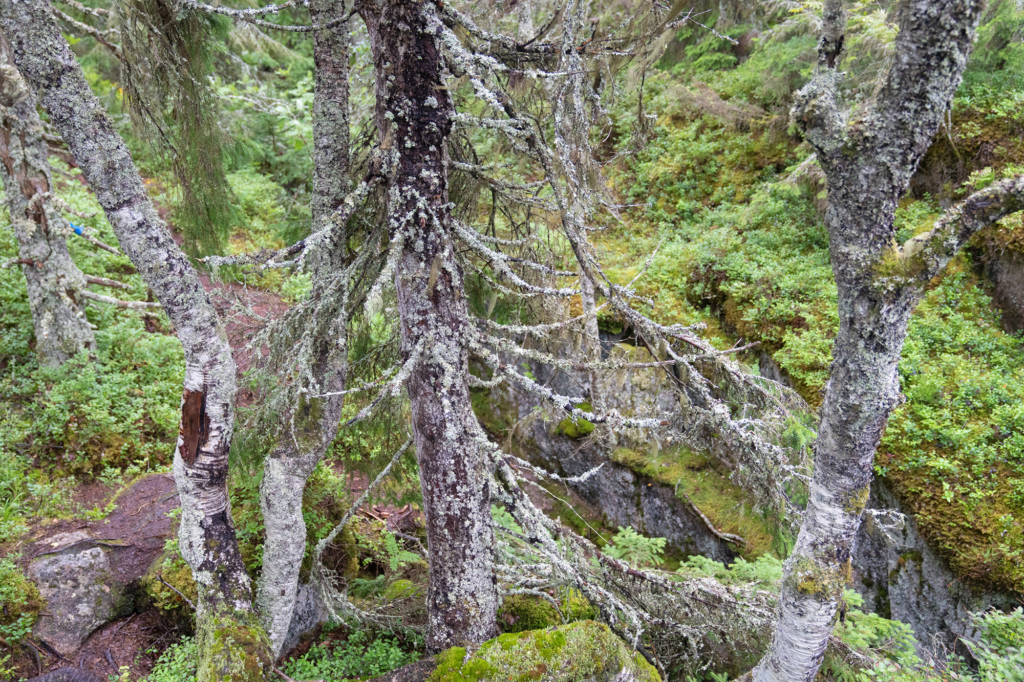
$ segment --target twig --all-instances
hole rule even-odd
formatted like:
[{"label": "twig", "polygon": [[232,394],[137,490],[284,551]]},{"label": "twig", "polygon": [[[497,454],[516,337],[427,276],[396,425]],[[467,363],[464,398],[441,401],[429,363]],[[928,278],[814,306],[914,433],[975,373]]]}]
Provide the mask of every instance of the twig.
[{"label": "twig", "polygon": [[120,630],[133,620],[136,615],[138,615],[138,612],[132,614],[129,618],[116,629],[113,634],[117,634]]},{"label": "twig", "polygon": [[181,597],[191,607],[195,610],[196,608],[192,601],[188,599],[185,595],[164,580],[161,573],[158,573],[157,576],[159,581],[163,584],[171,589]]},{"label": "twig", "polygon": [[[706,526],[713,534],[722,539],[731,543],[746,546],[746,540],[740,536],[724,532],[715,527],[705,514],[701,511],[684,490],[681,490],[682,495],[689,504],[693,511],[702,519]],[[677,485],[677,494],[680,492]]]},{"label": "twig", "polygon": [[116,306],[127,309],[142,310],[142,309],[163,308],[159,302],[137,301],[126,301],[85,290],[80,292],[83,298]]},{"label": "twig", "polygon": [[103,286],[127,290],[131,290],[131,286],[122,282],[97,276],[89,275],[85,275],[85,278],[88,283]]}]

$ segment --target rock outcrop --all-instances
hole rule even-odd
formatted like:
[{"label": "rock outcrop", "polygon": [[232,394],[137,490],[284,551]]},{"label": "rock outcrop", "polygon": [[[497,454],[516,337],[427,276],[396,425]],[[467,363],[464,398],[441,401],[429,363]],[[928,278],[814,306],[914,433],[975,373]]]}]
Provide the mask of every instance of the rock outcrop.
[{"label": "rock outcrop", "polygon": [[[1018,604],[1018,599],[1012,595],[975,589],[956,577],[942,559],[928,545],[919,532],[914,518],[910,514],[903,516],[903,524],[885,522],[868,514],[858,534],[852,563],[855,589],[863,596],[865,609],[911,625],[919,645],[933,649],[938,645],[952,651],[957,637],[973,640],[978,635],[970,625],[969,612],[983,611],[991,606],[1010,608]],[[899,501],[882,479],[876,478],[872,485],[867,509],[901,511]]]},{"label": "rock outcrop", "polygon": [[[572,490],[598,510],[612,524],[630,526],[646,535],[666,538],[671,546],[683,554],[698,554],[729,564],[740,554],[739,546],[722,538],[671,484],[647,473],[661,443],[644,442],[644,434],[623,434],[599,441],[582,437],[593,431],[586,424],[561,422],[553,411],[538,408],[538,400],[505,387],[492,393],[493,420],[513,425],[510,443],[519,456],[562,476],[573,477],[603,466],[585,481],[571,484]],[[958,579],[919,534],[915,520],[907,514],[905,526],[894,531],[868,517],[859,534],[852,563],[857,590],[865,599],[864,609],[911,625],[919,644],[934,649],[937,643],[952,651],[957,637],[974,638],[967,612],[982,611],[990,606],[1011,607],[1018,602],[1013,595],[977,590]],[[674,398],[664,373],[610,373],[598,380],[596,392],[604,410],[614,409],[627,416],[657,409],[671,410]],[[580,393],[581,386],[589,388],[589,376],[549,372],[541,364],[529,364],[538,381],[564,393]],[[882,480],[873,482],[869,509],[901,511],[899,502]],[[609,352],[640,355],[629,359],[638,362],[649,361],[644,350],[618,343]],[[1022,283],[1017,292],[1024,291],[1024,258],[1017,275]],[[619,455],[631,451],[644,467]],[[1024,299],[1021,320],[1024,325]]]},{"label": "rock outcrop", "polygon": [[47,541],[54,549],[33,558],[26,574],[36,583],[41,596],[47,601],[47,614],[40,618],[35,628],[34,634],[51,645],[62,655],[70,655],[79,648],[88,636],[99,627],[132,608],[132,601],[124,599],[124,588],[115,578],[113,553],[118,549],[118,544],[97,540],[83,530],[54,536]]},{"label": "rock outcrop", "polygon": [[[536,397],[502,385],[489,394],[486,407],[493,413],[481,416],[486,427],[490,421],[515,424],[511,431],[511,446],[520,456],[547,470],[565,477],[575,477],[601,467],[584,481],[571,484],[572,490],[589,503],[597,507],[610,525],[630,526],[647,535],[666,538],[672,546],[684,554],[700,554],[722,562],[730,562],[739,555],[736,546],[709,527],[709,522],[670,487],[657,483],[628,464],[639,453],[647,453],[670,445],[652,439],[649,432],[637,429],[602,434],[601,440],[586,438],[595,428],[583,420],[558,420],[560,415],[540,403]],[[591,377],[582,371],[571,376],[540,363],[532,363],[528,366],[538,382],[564,394],[592,393],[599,401],[598,411],[614,411],[626,416],[671,412],[677,408],[677,397],[664,370],[641,371],[619,370],[602,373],[590,392]],[[632,362],[650,362],[652,356],[644,349],[620,343],[606,345],[604,357],[619,355]]]}]

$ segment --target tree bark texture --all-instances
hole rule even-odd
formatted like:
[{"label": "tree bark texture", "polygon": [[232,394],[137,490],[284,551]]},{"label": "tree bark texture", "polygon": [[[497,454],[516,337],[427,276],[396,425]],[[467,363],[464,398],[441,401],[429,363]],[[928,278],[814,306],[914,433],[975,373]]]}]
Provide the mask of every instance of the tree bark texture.
[{"label": "tree bark texture", "polygon": [[[799,94],[792,114],[814,148],[828,181],[829,194],[825,220],[829,231],[832,268],[837,283],[840,324],[815,447],[815,469],[810,496],[793,554],[787,561],[780,602],[780,617],[769,652],[752,674],[757,681],[811,682],[818,672],[836,618],[837,606],[850,576],[850,556],[868,496],[875,453],[890,413],[900,403],[898,364],[910,316],[929,279],[939,273],[977,225],[969,201],[952,218],[943,218],[927,240],[914,239],[903,247],[895,246],[894,213],[959,84],[982,8],[980,0],[911,0],[902,7],[894,64],[876,100],[847,118],[838,103],[838,83],[845,22],[841,0],[829,0],[825,6],[818,67],[812,80]],[[966,220],[973,226],[957,234],[946,223]]]},{"label": "tree bark texture", "polygon": [[66,222],[51,206],[45,195],[53,190],[46,143],[42,136],[42,125],[36,110],[36,100],[16,68],[6,38],[0,35],[2,58],[0,65],[0,170],[13,229],[19,246],[18,256],[26,282],[29,304],[33,320],[37,354],[42,365],[60,365],[81,351],[95,349],[94,334],[86,318],[80,294],[86,286],[85,278],[70,256],[65,239]]},{"label": "tree bark texture", "polygon": [[[281,420],[293,424],[293,433],[284,433],[266,460],[261,491],[261,505],[266,531],[262,572],[257,588],[257,602],[262,620],[270,638],[274,655],[280,655],[290,629],[306,630],[318,623],[292,622],[299,586],[299,572],[306,545],[306,529],[301,509],[306,482],[338,432],[344,397],[338,395],[321,398],[305,398]],[[311,206],[313,232],[321,231],[350,188],[349,163],[349,125],[348,108],[349,26],[346,22],[314,32],[315,88],[312,120],[314,139],[314,174]],[[346,260],[347,237],[346,224],[334,225],[328,245],[311,253],[308,261],[313,287],[310,298],[315,306],[311,370],[319,393],[342,391],[346,382],[347,353],[344,299],[334,282]],[[323,26],[345,15],[345,3],[340,0],[312,0],[310,7],[312,23]]]},{"label": "tree bark texture", "polygon": [[424,500],[430,560],[427,649],[434,652],[453,646],[486,641],[496,635],[497,588],[493,567],[491,517],[486,463],[487,441],[471,408],[468,386],[468,340],[471,329],[461,270],[455,260],[447,181],[447,148],[455,106],[445,86],[438,24],[431,21],[432,4],[418,0],[377,0],[360,3],[358,8],[368,28],[376,76],[376,117],[389,193],[388,218],[392,243],[399,242],[401,250],[395,272],[403,360],[419,355],[406,384],[411,403],[414,437]]},{"label": "tree bark texture", "polygon": [[251,587],[236,543],[227,490],[228,452],[232,437],[235,389],[235,367],[226,336],[195,270],[174,242],[152,206],[128,150],[87,83],[81,69],[55,23],[46,0],[2,0],[2,28],[11,41],[17,66],[28,82],[40,93],[42,102],[101,204],[120,244],[169,315],[184,348],[186,364],[180,433],[174,455],[174,471],[183,510],[179,534],[181,554],[192,567],[199,594],[197,629],[201,650],[200,680],[260,680],[268,661],[266,638],[256,622],[251,603]]}]

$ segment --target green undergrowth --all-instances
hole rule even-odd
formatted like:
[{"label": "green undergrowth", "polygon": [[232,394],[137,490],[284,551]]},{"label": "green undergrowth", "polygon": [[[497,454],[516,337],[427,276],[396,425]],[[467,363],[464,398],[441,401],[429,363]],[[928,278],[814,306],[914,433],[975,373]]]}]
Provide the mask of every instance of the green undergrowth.
[{"label": "green undergrowth", "polygon": [[633,449],[619,448],[612,452],[612,460],[650,478],[656,483],[671,487],[678,498],[687,503],[692,502],[719,530],[744,538],[745,544],[736,548],[740,555],[749,559],[771,552],[778,552],[783,549],[772,533],[772,525],[753,509],[747,495],[729,480],[727,472],[723,472],[710,457],[683,447],[667,447],[653,453],[644,453]]},{"label": "green undergrowth", "polygon": [[902,502],[915,514],[922,534],[949,562],[955,572],[977,584],[1018,592],[1024,591],[1024,528],[1024,394],[1024,345],[1021,338],[1001,331],[997,312],[975,277],[961,261],[924,300],[913,317],[900,366],[901,388],[909,400],[892,415],[876,460],[876,472],[887,477]]},{"label": "green undergrowth", "polygon": [[[58,368],[40,367],[34,351],[33,326],[21,268],[0,268],[0,504],[0,545],[17,537],[33,519],[63,517],[78,512],[70,497],[76,477],[101,477],[128,470],[140,473],[170,463],[171,445],[177,436],[184,362],[180,344],[171,333],[172,327],[163,311],[130,311],[100,303],[88,303],[85,314],[94,326],[97,348],[93,355],[83,353]],[[132,288],[115,292],[118,299],[145,300],[152,295],[126,256],[99,250],[74,233],[66,238],[73,259],[86,274],[122,281]],[[81,182],[54,175],[58,195],[84,217],[69,215],[71,219],[99,240],[116,246],[116,239],[98,204]],[[0,260],[16,256],[17,244],[10,228],[0,228]],[[77,176],[57,159],[50,159],[53,165]],[[111,290],[91,285],[91,289],[109,296]]]},{"label": "green undergrowth", "polygon": [[[310,680],[326,680],[330,682],[375,677],[417,660],[420,656],[416,648],[417,642],[403,642],[391,633],[366,630],[355,630],[347,633],[335,627],[328,626],[320,641],[303,654],[280,664],[282,671],[299,682]],[[199,657],[197,645],[193,638],[185,637],[163,652],[149,675],[143,679],[147,682],[196,682]]]},{"label": "green undergrowth", "polygon": [[11,558],[0,558],[0,641],[0,645],[13,646],[29,634],[43,605],[38,589],[22,572]]},{"label": "green undergrowth", "polygon": [[973,660],[954,651],[946,651],[944,660],[923,660],[916,654],[912,632],[907,625],[858,611],[859,595],[847,590],[845,598],[849,610],[835,631],[836,638],[868,657],[871,664],[852,660],[834,646],[828,651],[818,679],[839,682],[1024,682],[1024,613],[1020,607],[1008,613],[993,610],[980,614],[969,614],[976,640],[960,640],[960,645],[970,651]]},{"label": "green undergrowth", "polygon": [[364,679],[377,676],[418,660],[421,654],[414,648],[416,643],[403,642],[390,633],[376,633],[366,630],[358,630],[350,633],[345,640],[326,639],[301,656],[288,661],[283,667],[284,673],[297,680],[331,680]]}]

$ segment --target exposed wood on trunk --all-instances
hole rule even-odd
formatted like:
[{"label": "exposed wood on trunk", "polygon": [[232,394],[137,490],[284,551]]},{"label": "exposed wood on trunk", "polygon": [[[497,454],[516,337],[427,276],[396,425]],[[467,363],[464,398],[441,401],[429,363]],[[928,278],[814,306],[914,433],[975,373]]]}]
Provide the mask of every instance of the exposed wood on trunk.
[{"label": "exposed wood on trunk", "polygon": [[[266,642],[252,612],[250,582],[240,555],[231,518],[227,489],[228,455],[233,430],[235,387],[235,367],[225,333],[197,274],[155,212],[127,148],[86,81],[82,70],[56,25],[47,2],[4,0],[0,5],[3,27],[11,41],[17,66],[28,82],[39,92],[53,124],[70,149],[111,224],[121,246],[169,315],[184,349],[186,364],[183,403],[193,394],[203,395],[200,430],[190,462],[179,453],[185,439],[180,436],[173,467],[181,499],[180,550],[193,570],[199,594],[197,629],[201,652],[200,680],[258,679],[268,662]],[[182,434],[192,434],[191,425],[183,423]]]}]

